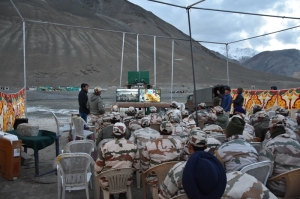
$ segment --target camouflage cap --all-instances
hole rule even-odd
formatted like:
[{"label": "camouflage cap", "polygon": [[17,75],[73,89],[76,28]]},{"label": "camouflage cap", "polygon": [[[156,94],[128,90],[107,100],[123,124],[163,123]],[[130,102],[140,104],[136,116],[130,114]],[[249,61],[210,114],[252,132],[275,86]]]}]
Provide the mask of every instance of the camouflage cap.
[{"label": "camouflage cap", "polygon": [[136,113],[135,117],[138,119],[140,119],[144,117],[145,116],[144,111],[140,110]]},{"label": "camouflage cap", "polygon": [[151,106],[149,109],[149,110],[151,113],[155,113],[157,110],[158,109],[154,106]]},{"label": "camouflage cap", "polygon": [[290,113],[289,112],[288,109],[286,109],[282,107],[278,107],[275,111],[276,116],[278,114],[280,114],[286,116]]},{"label": "camouflage cap", "polygon": [[282,126],[286,126],[286,121],[284,120],[286,120],[284,116],[279,114],[274,116],[270,119],[269,126],[269,128],[274,127]]},{"label": "camouflage cap", "polygon": [[126,112],[126,114],[135,114],[136,113],[136,109],[134,107],[130,106]]},{"label": "camouflage cap", "polygon": [[217,106],[211,109],[213,109],[213,112],[220,114],[224,113],[224,110],[221,106]]},{"label": "camouflage cap", "polygon": [[194,146],[197,147],[205,147],[207,144],[207,135],[204,131],[200,130],[193,129],[190,134],[189,137],[188,142]]},{"label": "camouflage cap", "polygon": [[258,118],[265,118],[267,115],[267,113],[263,110],[256,113],[256,114]]},{"label": "camouflage cap", "polygon": [[253,114],[257,112],[262,110],[263,108],[261,105],[257,104],[255,104],[252,108],[252,110]]},{"label": "camouflage cap", "polygon": [[217,119],[217,117],[215,113],[208,113],[207,118],[209,119],[207,120],[216,121]]},{"label": "camouflage cap", "polygon": [[144,117],[140,120],[142,121],[140,123],[141,127],[145,128],[143,127],[149,127],[150,125],[150,118],[148,117]]},{"label": "camouflage cap", "polygon": [[111,109],[111,112],[119,112],[119,109],[117,105],[113,105]]},{"label": "camouflage cap", "polygon": [[198,107],[206,108],[206,104],[203,102],[199,104],[198,103]]},{"label": "camouflage cap", "polygon": [[170,105],[170,107],[174,108],[178,108],[179,107],[177,102],[175,101],[173,101]]},{"label": "camouflage cap", "polygon": [[172,134],[173,128],[173,126],[171,122],[167,121],[163,121],[160,126],[160,132],[167,133],[168,134]]},{"label": "camouflage cap", "polygon": [[103,90],[100,86],[96,86],[94,89],[94,92],[97,93],[102,91]]},{"label": "camouflage cap", "polygon": [[126,127],[124,123],[123,123],[118,122],[114,124],[113,129],[113,134],[116,135],[124,135],[126,132]]},{"label": "camouflage cap", "polygon": [[120,113],[116,112],[112,112],[110,115],[110,119],[113,120],[120,120]]}]

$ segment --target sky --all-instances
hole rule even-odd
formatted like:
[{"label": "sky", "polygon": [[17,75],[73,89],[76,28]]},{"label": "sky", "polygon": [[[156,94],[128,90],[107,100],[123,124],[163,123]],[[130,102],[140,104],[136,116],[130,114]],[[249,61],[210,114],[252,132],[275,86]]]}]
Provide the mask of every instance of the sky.
[{"label": "sky", "polygon": [[[198,41],[206,41],[227,43],[276,31],[300,25],[300,19],[275,18],[238,14],[219,12],[191,9],[190,13],[192,37]],[[300,18],[300,0],[206,0],[198,4],[194,7],[217,9],[235,11],[291,17],[296,17]],[[251,48],[259,52],[266,51],[270,51],[286,49],[300,49],[300,27],[298,28],[271,35],[258,38],[229,45],[229,48]],[[187,13],[185,9],[174,7],[145,0],[127,0],[144,8],[177,28],[187,34],[189,33]],[[186,7],[200,0],[158,0],[164,2],[178,5]],[[208,44],[202,43],[201,44],[211,49],[224,48],[225,45]]]}]

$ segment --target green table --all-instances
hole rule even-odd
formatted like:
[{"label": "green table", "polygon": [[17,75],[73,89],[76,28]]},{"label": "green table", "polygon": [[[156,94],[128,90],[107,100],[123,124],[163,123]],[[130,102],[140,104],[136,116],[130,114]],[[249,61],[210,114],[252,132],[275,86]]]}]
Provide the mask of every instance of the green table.
[{"label": "green table", "polygon": [[56,148],[56,156],[60,155],[59,154],[59,136],[56,135],[56,133],[49,131],[43,130],[39,130],[38,136],[24,136],[18,135],[16,130],[11,130],[13,131],[8,131],[6,132],[15,135],[21,140],[24,147],[24,151],[27,152],[27,147],[30,148],[32,148],[34,151],[35,163],[35,176],[40,176],[53,172],[54,170],[41,174],[39,172],[39,158],[38,151],[51,145],[55,142]]}]

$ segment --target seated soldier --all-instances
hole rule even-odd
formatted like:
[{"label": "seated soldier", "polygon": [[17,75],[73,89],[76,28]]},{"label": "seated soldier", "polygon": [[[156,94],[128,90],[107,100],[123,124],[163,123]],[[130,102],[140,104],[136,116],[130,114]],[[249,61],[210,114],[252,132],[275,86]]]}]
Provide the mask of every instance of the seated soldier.
[{"label": "seated soldier", "polygon": [[280,107],[276,109],[275,114],[276,115],[281,115],[285,117],[285,124],[287,133],[289,133],[292,139],[294,139],[298,141],[299,143],[300,141],[300,136],[297,136],[299,135],[295,133],[296,128],[295,127],[297,124],[293,119],[289,117],[289,113],[288,109],[287,109]]},{"label": "seated soldier", "polygon": [[119,107],[117,105],[113,105],[111,108],[111,113],[118,112],[119,112]]},{"label": "seated soldier", "polygon": [[160,133],[157,131],[151,128],[150,127],[150,119],[149,117],[145,117],[141,119],[141,126],[142,128],[137,130],[132,133],[129,139],[131,141],[136,144],[137,144],[138,149],[141,150],[145,147],[146,143],[160,136]]},{"label": "seated soldier", "polygon": [[[259,153],[259,161],[270,160],[273,164],[273,168],[270,177],[274,177],[285,172],[290,171],[294,169],[300,168],[300,144],[295,139],[291,139],[290,135],[286,132],[285,123],[285,117],[281,115],[277,115],[272,117],[269,123],[270,131],[270,139],[266,141]],[[278,181],[268,181],[267,186],[274,194],[280,196],[284,196],[286,188],[286,180],[280,180]]]},{"label": "seated soldier", "polygon": [[207,118],[207,122],[205,124],[204,128],[202,130],[208,134],[211,135],[221,135],[223,134],[223,130],[220,126],[216,124],[217,117],[216,114],[212,113],[209,113]]},{"label": "seated soldier", "polygon": [[299,137],[300,135],[300,109],[298,110],[297,111],[295,114],[297,125],[295,126],[294,127],[295,130],[294,131]]},{"label": "seated soldier", "polygon": [[[182,153],[182,149],[183,149],[180,141],[172,136],[170,136],[172,133],[172,128],[173,128],[171,123],[166,121],[163,121],[160,127],[161,132],[160,133],[161,135],[155,139],[148,142],[142,152],[141,162],[141,166],[144,171],[145,171],[153,167],[165,162],[175,161],[179,161]],[[157,183],[157,179],[155,173],[152,173],[146,177],[147,182],[152,185],[158,184]]]},{"label": "seated soldier", "polygon": [[[119,169],[124,168],[133,167],[138,170],[140,169],[140,160],[139,151],[137,150],[137,146],[133,143],[124,139],[125,134],[126,130],[126,126],[122,123],[115,123],[113,127],[113,134],[115,139],[104,144],[99,151],[98,158],[96,161],[94,168],[96,173],[100,173],[112,169]],[[107,187],[109,182],[104,178],[99,180],[102,187]],[[125,195],[127,193],[121,193],[118,198],[126,198]],[[128,183],[133,182],[131,178]]]},{"label": "seated soldier", "polygon": [[124,113],[126,114],[123,119],[124,124],[128,127],[128,125],[131,119],[134,119],[137,112],[135,108],[131,106],[130,106],[126,112]]},{"label": "seated soldier", "polygon": [[193,118],[196,122],[196,112],[197,112],[198,120],[198,124],[199,122],[201,129],[204,125],[205,122],[206,124],[208,112],[206,110],[206,104],[202,102],[203,103],[198,104],[197,109],[197,111],[196,111],[192,114],[193,116]]},{"label": "seated soldier", "polygon": [[250,199],[248,198],[262,199],[266,198],[271,199],[277,199],[277,197],[270,191],[259,181],[254,177],[245,173],[243,173],[239,171],[233,171],[235,172],[230,172],[226,174],[227,178],[227,185],[224,193],[221,199]]},{"label": "seated soldier", "polygon": [[142,110],[138,110],[140,111],[137,111],[134,117],[134,118],[131,119],[128,125],[128,130],[130,134],[137,130],[142,128],[141,125],[141,118],[145,117],[144,116],[144,112]]},{"label": "seated soldier", "polygon": [[250,115],[249,124],[253,126],[254,126],[257,121],[257,115],[256,113],[263,110],[263,107],[261,105],[257,104],[255,104],[252,108],[252,114]]},{"label": "seated soldier", "polygon": [[150,124],[160,124],[162,120],[161,116],[157,113],[157,108],[155,106],[151,106],[149,109],[150,113],[149,115],[150,119]]},{"label": "seated soldier", "polygon": [[[180,194],[184,194],[185,192],[182,186],[182,175],[184,167],[185,167],[186,161],[182,161],[174,165],[170,170],[167,175],[165,179],[160,186],[160,198],[170,198]],[[195,130],[193,131],[192,131],[188,139],[187,144],[189,153],[192,154],[196,151],[203,151],[206,149],[207,141],[207,137],[206,133],[200,130]]]},{"label": "seated soldier", "polygon": [[172,136],[176,136],[182,143],[185,143],[189,135],[189,134],[188,130],[184,127],[180,125],[181,117],[181,112],[178,110],[174,110],[169,116],[169,120],[172,124],[173,127],[172,132]]},{"label": "seated soldier", "polygon": [[192,129],[197,126],[196,125],[196,124],[192,114],[190,116],[189,113],[187,110],[185,110],[181,112],[182,120],[180,123],[181,126],[186,128],[188,130],[186,131],[191,131],[191,129]]},{"label": "seated soldier", "polygon": [[269,117],[264,110],[262,111],[257,112],[257,122],[254,127],[255,131],[255,136],[261,139],[261,142],[263,142],[265,138],[267,131],[268,133],[269,127],[269,123],[270,119]]},{"label": "seated soldier", "polygon": [[234,115],[239,115],[245,122],[245,126],[243,132],[244,140],[248,142],[252,142],[255,136],[255,134],[254,127],[249,124],[245,121],[246,118],[245,113],[246,115],[246,110],[241,107],[236,107],[234,110]]},{"label": "seated soldier", "polygon": [[237,171],[250,164],[258,162],[258,154],[255,148],[250,144],[244,140],[243,133],[245,122],[240,116],[234,115],[231,119],[226,128],[226,136],[229,141],[224,143],[215,151],[217,157],[220,161],[225,166],[226,172]]},{"label": "seated soldier", "polygon": [[[111,114],[110,115],[110,125],[107,126],[101,129],[96,140],[96,143],[97,149],[100,149],[104,143],[114,139],[113,131],[113,127],[115,123],[120,122],[120,114],[118,113],[113,113]],[[125,139],[128,139],[130,136],[131,135],[127,132],[126,131]]]},{"label": "seated soldier", "polygon": [[223,128],[221,129],[225,129],[229,121],[229,117],[224,113],[224,109],[220,106],[217,106],[213,108],[212,107],[211,112],[212,112],[216,114],[217,116],[216,124],[220,126],[221,127]]},{"label": "seated soldier", "polygon": [[177,102],[175,101],[173,101],[170,105],[170,107],[164,117],[164,121],[169,121],[169,115],[175,110],[179,110],[179,106]]}]

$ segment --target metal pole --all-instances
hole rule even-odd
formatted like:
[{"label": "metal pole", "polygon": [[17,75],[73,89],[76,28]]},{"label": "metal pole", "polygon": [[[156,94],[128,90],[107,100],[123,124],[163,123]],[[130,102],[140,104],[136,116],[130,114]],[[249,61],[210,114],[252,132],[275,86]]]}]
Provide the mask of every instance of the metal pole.
[{"label": "metal pole", "polygon": [[194,102],[194,106],[196,109],[196,124],[197,128],[199,126],[198,122],[197,105],[196,91],[195,76],[194,63],[193,54],[192,37],[191,31],[190,16],[190,11],[189,13],[190,9],[188,8],[187,7],[188,18],[189,28],[190,44],[191,55],[192,67],[193,78],[194,92],[194,97],[193,95]]},{"label": "metal pole", "polygon": [[120,79],[120,88],[122,85],[122,76],[123,66],[123,62],[124,48],[125,34],[125,32],[123,32],[123,35],[122,48],[121,63]]},{"label": "metal pole", "polygon": [[23,24],[23,51],[24,67],[24,86],[25,92],[24,90],[25,98],[24,100],[25,104],[25,119],[27,116],[27,99],[26,86],[27,88],[26,79],[26,23],[24,19]]},{"label": "metal pole", "polygon": [[227,63],[227,84],[229,87],[229,73],[228,60],[228,44],[226,44],[226,49]]},{"label": "metal pole", "polygon": [[154,87],[156,90],[156,36],[154,36]]},{"label": "metal pole", "polygon": [[137,34],[137,70],[139,73],[139,39],[138,41],[139,37],[139,34]]},{"label": "metal pole", "polygon": [[172,61],[171,76],[171,103],[172,101],[173,87],[173,74],[174,60],[174,41],[172,38]]}]

